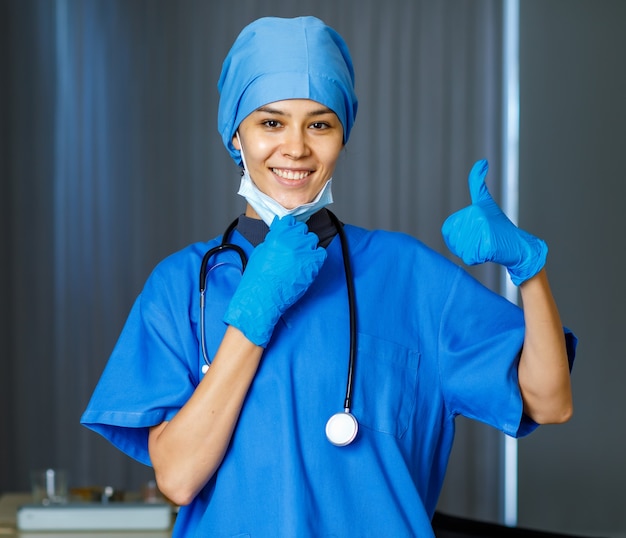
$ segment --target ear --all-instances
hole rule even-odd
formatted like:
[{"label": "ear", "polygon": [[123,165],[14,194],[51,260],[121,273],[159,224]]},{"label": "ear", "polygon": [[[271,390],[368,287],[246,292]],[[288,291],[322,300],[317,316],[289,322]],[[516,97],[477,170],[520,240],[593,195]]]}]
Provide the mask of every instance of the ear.
[{"label": "ear", "polygon": [[232,143],[235,149],[241,151],[241,146],[237,132],[233,135],[232,139]]}]

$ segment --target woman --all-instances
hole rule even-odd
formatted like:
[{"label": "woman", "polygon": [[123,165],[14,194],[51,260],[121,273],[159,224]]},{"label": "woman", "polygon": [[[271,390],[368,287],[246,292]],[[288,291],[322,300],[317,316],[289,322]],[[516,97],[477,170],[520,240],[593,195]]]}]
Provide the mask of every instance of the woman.
[{"label": "woman", "polygon": [[[485,422],[515,437],[527,434],[539,424],[564,422],[572,411],[569,371],[576,339],[562,328],[544,270],[547,249],[544,242],[516,228],[502,213],[485,188],[486,162],[478,162],[470,173],[471,205],[448,219],[442,231],[450,248],[468,263],[492,261],[505,265],[522,294],[523,310],[483,287],[464,271],[409,236],[339,224],[327,210],[336,162],[350,135],[357,109],[351,58],[342,37],[315,17],[292,19],[263,18],[244,28],[225,60],[220,80],[219,129],[228,152],[244,170],[239,193],[248,201],[246,212],[225,240],[241,248],[249,259],[242,276],[240,258],[232,251],[215,254],[208,262],[204,308],[197,296],[197,274],[206,251],[220,244],[221,238],[190,246],[159,263],[139,297],[82,420],[132,457],[154,467],[160,490],[181,507],[174,536],[432,536],[431,521],[441,487],[454,434],[454,418],[459,414]],[[351,373],[348,358],[354,349],[356,362]],[[338,413],[340,427],[328,418]]]}]

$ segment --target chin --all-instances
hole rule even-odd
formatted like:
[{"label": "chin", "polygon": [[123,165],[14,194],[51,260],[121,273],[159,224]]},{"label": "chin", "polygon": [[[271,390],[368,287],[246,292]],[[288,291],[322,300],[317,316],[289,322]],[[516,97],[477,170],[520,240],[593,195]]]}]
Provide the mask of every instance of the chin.
[{"label": "chin", "polygon": [[276,201],[287,210],[291,210],[301,206],[310,202],[306,201],[306,199],[294,201],[293,199],[286,200],[278,198],[275,198]]}]

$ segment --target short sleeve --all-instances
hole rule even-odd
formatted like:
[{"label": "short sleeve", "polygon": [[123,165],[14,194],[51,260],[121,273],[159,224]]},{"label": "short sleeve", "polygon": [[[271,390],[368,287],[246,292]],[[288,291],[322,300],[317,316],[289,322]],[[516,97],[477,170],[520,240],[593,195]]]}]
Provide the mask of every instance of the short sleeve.
[{"label": "short sleeve", "polygon": [[197,360],[197,339],[189,322],[189,301],[190,287],[186,278],[163,278],[162,271],[154,271],[134,304],[118,341],[81,420],[82,424],[103,436],[122,451],[144,464],[150,465],[148,450],[148,433],[150,427],[171,419],[190,397],[199,381],[193,378],[191,360]]},{"label": "short sleeve", "polygon": [[[490,291],[464,271],[460,269],[445,306],[439,333],[439,363],[444,399],[449,413],[475,419],[492,426],[513,437],[519,437],[530,434],[538,425],[523,413],[523,403],[518,382],[518,367],[525,331],[523,312],[520,308],[504,298]],[[565,329],[570,365],[573,361],[576,341],[571,332]]]}]

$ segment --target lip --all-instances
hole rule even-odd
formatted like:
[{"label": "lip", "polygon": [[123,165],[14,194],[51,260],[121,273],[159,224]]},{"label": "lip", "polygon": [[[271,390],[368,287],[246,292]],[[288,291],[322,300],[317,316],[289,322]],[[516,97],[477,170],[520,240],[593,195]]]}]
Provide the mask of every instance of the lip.
[{"label": "lip", "polygon": [[276,179],[281,183],[286,182],[286,184],[302,183],[308,178],[310,178],[314,171],[309,169],[297,169],[287,168],[271,167],[270,170]]}]

